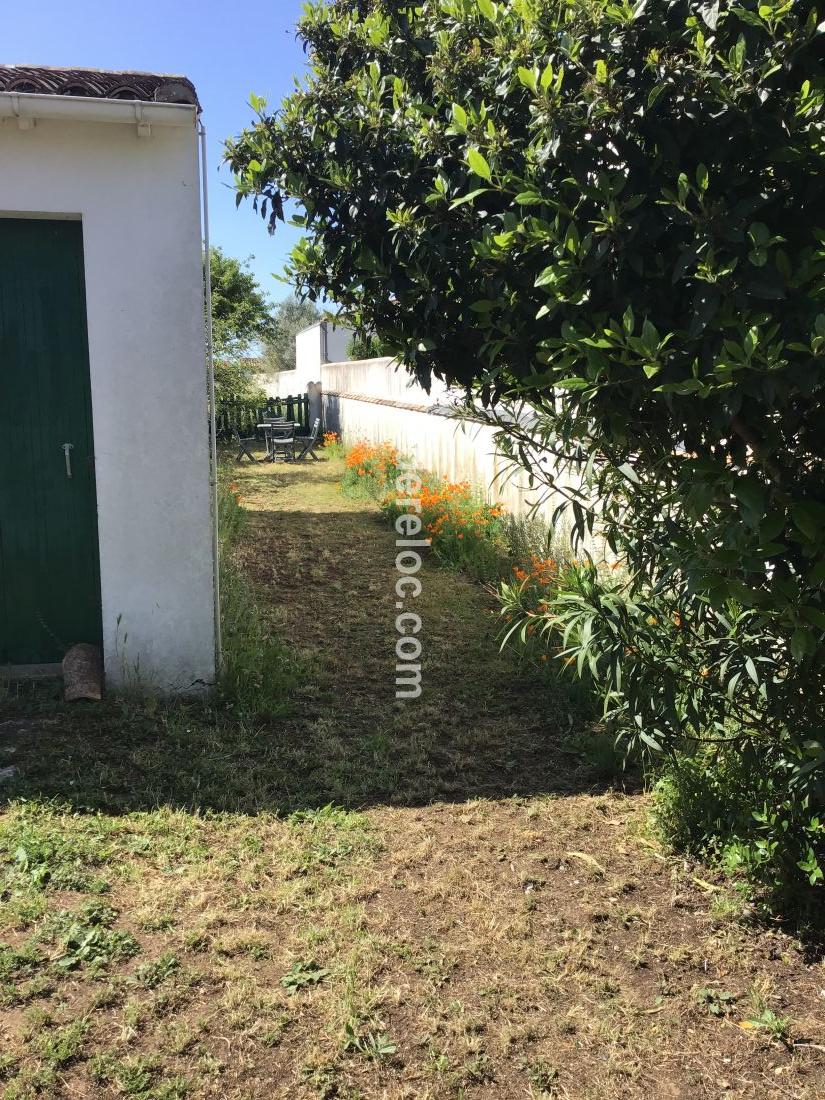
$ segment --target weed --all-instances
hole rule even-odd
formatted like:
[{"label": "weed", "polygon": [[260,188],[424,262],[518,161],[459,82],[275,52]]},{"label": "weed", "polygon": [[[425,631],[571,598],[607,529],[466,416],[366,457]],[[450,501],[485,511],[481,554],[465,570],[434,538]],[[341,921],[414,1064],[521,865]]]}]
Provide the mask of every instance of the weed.
[{"label": "weed", "polygon": [[789,1048],[793,1045],[790,1032],[792,1022],[790,1018],[777,1015],[774,1011],[765,1007],[755,1018],[747,1019],[741,1022],[740,1027],[746,1030],[759,1029],[765,1032],[773,1042],[779,1043]]},{"label": "weed", "polygon": [[543,1059],[537,1058],[528,1062],[525,1067],[528,1079],[533,1088],[544,1094],[552,1094],[559,1077],[559,1070]]},{"label": "weed", "polygon": [[121,1059],[111,1053],[103,1053],[91,1058],[91,1074],[99,1084],[116,1084],[121,1095],[138,1100],[182,1100],[190,1094],[191,1086],[184,1077],[172,1077],[164,1080],[155,1059],[146,1057],[134,1057]]},{"label": "weed", "polygon": [[720,1017],[729,1015],[733,1010],[737,996],[727,991],[707,988],[701,988],[696,993],[696,1000],[709,1014]]},{"label": "weed", "polygon": [[329,804],[317,810],[299,811],[290,816],[289,823],[302,844],[298,863],[303,870],[320,865],[333,868],[353,856],[361,856],[373,852],[377,846],[367,819],[364,815],[350,811]]},{"label": "weed", "polygon": [[626,772],[628,762],[624,747],[618,744],[614,736],[601,729],[589,730],[580,730],[570,738],[570,746],[579,752],[593,780],[600,781],[609,781],[617,778]]},{"label": "weed", "polygon": [[397,1045],[386,1033],[369,1031],[360,1034],[353,1023],[347,1022],[344,1028],[344,1050],[358,1053],[372,1060],[390,1057],[397,1052]]},{"label": "weed", "polygon": [[228,482],[228,474],[224,469],[219,485],[219,534],[221,545],[221,608],[223,657],[218,697],[222,706],[244,714],[273,717],[287,714],[290,708],[289,699],[299,679],[299,667],[294,657],[273,632],[267,616],[257,600],[247,579],[233,558],[232,549],[245,527],[245,514],[240,504],[240,496]]},{"label": "weed", "polygon": [[280,984],[292,995],[309,986],[317,985],[329,975],[329,970],[321,967],[313,961],[299,961],[295,962],[289,970],[282,976]]},{"label": "weed", "polygon": [[180,969],[180,964],[176,956],[172,952],[167,952],[152,962],[148,962],[140,966],[135,970],[134,979],[138,984],[148,989],[154,989],[173,975]]},{"label": "weed", "polygon": [[74,970],[82,966],[89,966],[99,969],[112,962],[130,958],[139,952],[139,944],[129,932],[112,929],[108,926],[114,918],[114,911],[108,908],[91,907],[78,914],[62,910],[52,921],[51,929],[62,951],[55,960],[55,966],[64,971]]},{"label": "weed", "polygon": [[49,1065],[55,1068],[64,1067],[81,1055],[84,1041],[89,1029],[89,1021],[85,1017],[67,1025],[53,1030],[49,1030],[36,1038],[34,1046],[40,1057]]},{"label": "weed", "polygon": [[107,862],[110,850],[104,839],[104,830],[97,828],[97,822],[72,822],[72,811],[61,812],[61,807],[22,802],[16,804],[13,811],[0,824],[0,854],[10,857],[13,874],[18,883],[43,891],[48,888],[100,893],[108,889],[108,881],[91,872]]},{"label": "weed", "polygon": [[4,981],[10,978],[17,978],[31,976],[42,962],[42,956],[36,945],[31,941],[20,947],[15,947],[5,944],[0,944],[0,981]]},{"label": "weed", "polygon": [[331,1100],[342,1096],[340,1085],[340,1069],[335,1061],[327,1061],[319,1059],[313,1059],[302,1065],[300,1074],[303,1081],[312,1086],[321,1100]]},{"label": "weed", "polygon": [[496,1077],[491,1060],[488,1054],[483,1051],[479,1051],[466,1060],[462,1068],[462,1077],[465,1082],[471,1084],[481,1084],[491,1081]]},{"label": "weed", "polygon": [[290,710],[290,696],[299,681],[299,667],[295,658],[274,634],[265,614],[257,602],[247,581],[229,558],[224,563],[221,576],[221,592],[224,652],[218,700],[223,708],[235,709],[238,713],[271,718],[288,714]]}]

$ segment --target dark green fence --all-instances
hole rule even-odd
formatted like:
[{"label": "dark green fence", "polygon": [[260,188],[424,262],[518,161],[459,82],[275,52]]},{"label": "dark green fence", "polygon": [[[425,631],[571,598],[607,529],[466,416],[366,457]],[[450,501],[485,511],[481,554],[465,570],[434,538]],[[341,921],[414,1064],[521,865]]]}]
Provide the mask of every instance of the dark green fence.
[{"label": "dark green fence", "polygon": [[307,435],[309,431],[309,421],[308,399],[306,395],[271,398],[263,402],[224,402],[218,406],[216,417],[217,438],[223,440],[231,440],[233,427],[242,435],[263,437],[263,432],[256,427],[267,417],[281,416],[300,425],[299,432]]}]

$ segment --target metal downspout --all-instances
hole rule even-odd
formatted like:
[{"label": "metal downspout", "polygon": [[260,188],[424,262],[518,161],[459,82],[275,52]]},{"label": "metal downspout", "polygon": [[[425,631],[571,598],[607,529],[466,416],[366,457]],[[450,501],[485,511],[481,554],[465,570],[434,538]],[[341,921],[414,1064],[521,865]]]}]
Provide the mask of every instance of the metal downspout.
[{"label": "metal downspout", "polygon": [[211,293],[210,243],[209,232],[206,129],[199,120],[198,131],[200,142],[204,288],[205,323],[205,346],[209,415],[210,449],[210,484],[211,488],[214,591],[214,606],[216,675],[220,673],[222,662],[222,639],[220,605],[220,563],[218,525],[218,478],[216,428],[215,385]]}]

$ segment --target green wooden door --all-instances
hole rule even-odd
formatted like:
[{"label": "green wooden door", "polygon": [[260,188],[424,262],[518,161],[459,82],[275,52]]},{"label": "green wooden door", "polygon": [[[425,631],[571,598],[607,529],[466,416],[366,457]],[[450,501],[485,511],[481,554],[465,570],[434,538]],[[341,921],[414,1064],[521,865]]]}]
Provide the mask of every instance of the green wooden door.
[{"label": "green wooden door", "polygon": [[0,664],[52,663],[61,660],[69,646],[79,642],[101,643],[101,621],[96,501],[81,222],[74,221],[0,219]]}]

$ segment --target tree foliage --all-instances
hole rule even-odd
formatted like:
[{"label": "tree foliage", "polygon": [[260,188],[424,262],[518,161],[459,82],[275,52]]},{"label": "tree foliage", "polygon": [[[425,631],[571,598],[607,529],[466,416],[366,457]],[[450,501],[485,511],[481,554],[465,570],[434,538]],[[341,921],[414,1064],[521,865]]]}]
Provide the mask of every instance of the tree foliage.
[{"label": "tree foliage", "polygon": [[246,263],[227,255],[218,246],[210,249],[210,261],[213,337],[213,349],[217,358],[226,359],[249,355],[258,342],[274,339],[278,328],[271,304]]},{"label": "tree foliage", "polygon": [[375,335],[367,333],[360,334],[355,332],[349,342],[346,353],[348,358],[352,360],[363,360],[390,356],[395,357],[396,349]]},{"label": "tree foliage", "polygon": [[296,369],[296,362],[295,336],[300,332],[321,320],[321,312],[312,300],[300,298],[294,294],[278,303],[275,309],[276,333],[266,341],[264,356],[267,370],[273,372]]},{"label": "tree foliage", "polygon": [[258,398],[261,391],[257,380],[258,368],[251,354],[261,342],[275,339],[279,330],[269,301],[246,264],[225,254],[219,247],[213,247],[210,252],[213,347],[215,362],[216,400],[219,406],[229,401]]},{"label": "tree foliage", "polygon": [[311,54],[312,74],[274,115],[259,101],[257,122],[227,149],[240,189],[275,224],[287,195],[303,203],[306,237],[293,254],[292,275],[303,290],[330,295],[353,316],[358,327],[392,343],[425,384],[432,373],[469,387],[501,429],[503,442],[539,483],[563,495],[579,536],[598,526],[629,568],[629,581],[606,584],[599,578],[563,598],[552,613],[565,655],[603,691],[606,712],[625,735],[653,751],[757,754],[764,783],[753,788],[749,814],[728,825],[752,866],[770,881],[821,883],[825,864],[825,402],[825,11],[811,0],[612,2],[608,0],[426,0],[418,5],[341,2],[310,4],[300,30]]}]

